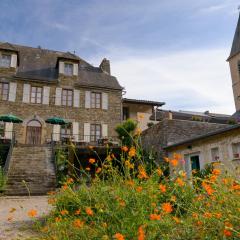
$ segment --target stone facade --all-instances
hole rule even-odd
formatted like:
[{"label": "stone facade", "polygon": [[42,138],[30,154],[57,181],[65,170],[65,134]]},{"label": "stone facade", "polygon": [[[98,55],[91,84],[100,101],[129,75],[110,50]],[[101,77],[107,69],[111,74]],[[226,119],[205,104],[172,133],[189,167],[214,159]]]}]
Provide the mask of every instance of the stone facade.
[{"label": "stone facade", "polygon": [[145,149],[157,154],[159,160],[161,161],[167,154],[164,148],[169,145],[192,137],[220,129],[225,128],[229,125],[222,124],[208,123],[203,122],[191,121],[171,119],[165,119],[146,130],[142,134],[142,143]]},{"label": "stone facade", "polygon": [[[16,138],[19,143],[26,143],[27,128],[30,120],[37,120],[41,125],[41,145],[52,138],[52,133],[58,135],[61,127],[44,123],[46,119],[55,116],[60,117],[72,123],[72,133],[76,141],[87,140],[85,136],[90,134],[90,124],[101,124],[101,136],[106,137],[116,137],[115,126],[121,122],[122,96],[122,89],[115,78],[108,73],[102,71],[100,67],[98,68],[92,66],[75,55],[68,53],[64,53],[47,50],[37,49],[13,45],[11,49],[3,50],[6,44],[0,45],[0,59],[1,57],[1,52],[5,52],[11,55],[14,53],[17,57],[16,65],[12,67],[0,67],[0,83],[9,83],[9,88],[8,99],[4,101],[0,92],[0,115],[5,114],[13,114],[23,119],[23,124],[13,124],[6,123],[5,128],[5,137],[8,138],[12,136],[6,132],[13,131],[16,133]],[[40,87],[42,90],[41,103],[30,103],[31,87]],[[62,106],[63,88],[72,91],[72,106]],[[91,92],[99,93],[100,99],[100,107],[94,109],[91,104]],[[73,76],[68,76],[63,73],[63,64],[68,63],[73,64]],[[49,67],[45,64],[49,60]],[[41,57],[43,58],[41,63]]]}]

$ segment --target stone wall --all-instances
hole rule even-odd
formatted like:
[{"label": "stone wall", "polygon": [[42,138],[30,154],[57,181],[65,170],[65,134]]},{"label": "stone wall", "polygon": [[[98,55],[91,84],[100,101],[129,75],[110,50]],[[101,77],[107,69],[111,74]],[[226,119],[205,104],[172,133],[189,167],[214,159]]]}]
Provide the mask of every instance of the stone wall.
[{"label": "stone wall", "polygon": [[173,120],[165,119],[146,130],[142,134],[142,141],[143,145],[146,150],[152,151],[157,154],[159,159],[162,160],[163,157],[166,156],[166,152],[162,149],[167,145],[182,141],[192,137],[200,135],[219,129],[224,128],[229,125],[201,122],[195,121],[177,120]]}]

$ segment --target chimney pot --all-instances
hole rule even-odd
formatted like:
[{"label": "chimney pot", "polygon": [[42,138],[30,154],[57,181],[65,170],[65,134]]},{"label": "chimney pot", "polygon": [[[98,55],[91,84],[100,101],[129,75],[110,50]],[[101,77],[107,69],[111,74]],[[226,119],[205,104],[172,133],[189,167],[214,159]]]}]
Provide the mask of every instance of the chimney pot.
[{"label": "chimney pot", "polygon": [[109,74],[110,75],[111,74],[110,65],[110,61],[105,58],[104,58],[99,66],[102,70],[104,72]]}]

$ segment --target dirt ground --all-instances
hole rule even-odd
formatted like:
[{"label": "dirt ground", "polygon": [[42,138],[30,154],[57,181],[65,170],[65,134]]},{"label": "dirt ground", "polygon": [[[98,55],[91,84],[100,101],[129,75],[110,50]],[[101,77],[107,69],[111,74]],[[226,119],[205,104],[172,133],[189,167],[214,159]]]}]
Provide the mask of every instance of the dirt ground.
[{"label": "dirt ground", "polygon": [[[32,196],[30,197],[0,197],[0,240],[13,240],[32,239],[36,236],[36,232],[33,231],[31,227],[35,220],[43,217],[49,213],[52,207],[47,203],[47,196]],[[30,210],[36,210],[37,212],[36,217],[32,218],[27,215]]]}]

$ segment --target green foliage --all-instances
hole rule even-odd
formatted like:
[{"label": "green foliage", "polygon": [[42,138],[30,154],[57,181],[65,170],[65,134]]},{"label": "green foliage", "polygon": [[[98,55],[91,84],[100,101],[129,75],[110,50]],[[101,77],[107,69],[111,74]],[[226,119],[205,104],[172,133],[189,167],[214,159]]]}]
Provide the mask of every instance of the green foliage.
[{"label": "green foliage", "polygon": [[2,167],[0,165],[0,192],[3,192],[5,189],[7,178],[4,172]]},{"label": "green foliage", "polygon": [[131,119],[129,119],[127,120],[121,124],[118,125],[115,130],[116,130],[117,133],[119,138],[122,142],[123,145],[129,146],[133,145],[134,141],[134,136],[137,126],[137,122]]}]

